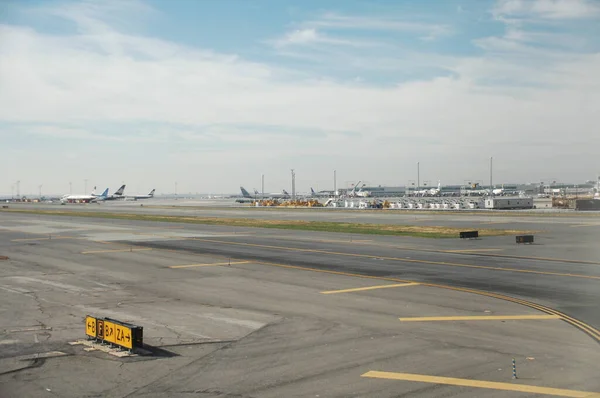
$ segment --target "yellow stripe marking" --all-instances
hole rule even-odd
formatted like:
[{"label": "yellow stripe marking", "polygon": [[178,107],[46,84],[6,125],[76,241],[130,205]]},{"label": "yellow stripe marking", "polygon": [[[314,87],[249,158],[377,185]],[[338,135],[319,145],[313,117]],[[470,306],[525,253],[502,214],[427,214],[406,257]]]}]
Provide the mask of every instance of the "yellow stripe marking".
[{"label": "yellow stripe marking", "polygon": [[423,375],[406,373],[402,373],[375,371],[370,371],[360,376],[362,377],[395,380],[412,381],[417,382],[439,384],[467,387],[490,389],[519,392],[541,394],[565,397],[580,398],[590,398],[595,396],[599,393],[574,390],[562,389],[512,383],[507,383],[487,381]]},{"label": "yellow stripe marking", "polygon": [[357,288],[353,288],[340,290],[324,291],[320,292],[323,294],[332,294],[362,291],[380,289],[391,288],[420,285],[418,284],[420,283],[402,283],[404,284],[400,284],[382,285],[365,287]]},{"label": "yellow stripe marking", "polygon": [[170,266],[168,267],[174,269],[185,268],[199,267],[214,266],[230,265],[245,264],[251,262],[249,261],[237,261],[235,262],[226,262],[214,263],[198,264],[182,265]]},{"label": "yellow stripe marking", "polygon": [[341,252],[335,252],[323,250],[298,248],[281,246],[268,245],[226,241],[212,239],[198,238],[189,238],[189,240],[194,240],[212,243],[216,243],[228,245],[234,245],[265,248],[288,251],[305,252],[344,256],[360,258],[373,258],[383,260],[425,264],[440,265],[499,271],[525,273],[543,275],[547,275],[567,277],[571,277],[600,280],[600,276],[595,276],[566,273],[551,272],[520,269],[473,265],[468,264],[437,261],[431,261],[393,257],[388,257],[372,255]]},{"label": "yellow stripe marking", "polygon": [[[542,312],[559,316],[562,320],[583,331],[589,335],[594,339],[600,342],[600,331],[589,325],[551,308],[531,302],[499,294],[478,290],[431,283],[426,283],[420,282],[420,285],[430,287],[446,289],[455,291],[475,294],[498,299],[515,303],[536,309]],[[367,279],[382,280],[407,283],[414,283],[412,281],[391,277],[385,277],[357,274],[345,272],[326,270],[307,267],[289,265],[266,262],[258,261],[253,261],[257,264],[272,266],[290,269],[309,271]]]},{"label": "yellow stripe marking", "polygon": [[[551,308],[531,302],[500,294],[492,293],[480,290],[456,287],[447,285],[420,282],[420,285],[437,288],[480,295],[519,304],[527,307],[536,309],[547,314],[551,314],[559,316],[563,321],[573,326],[587,334],[595,340],[600,342],[600,330],[596,329],[592,326]],[[398,278],[367,275],[314,268],[281,264],[254,260],[253,263],[283,268],[347,276],[366,279],[381,280],[406,283],[416,283],[413,281],[400,279]],[[189,252],[189,250],[181,249],[156,249],[158,250],[178,253],[185,252]]]},{"label": "yellow stripe marking", "polygon": [[540,320],[557,319],[561,319],[561,317],[557,315],[509,315],[507,316],[456,316],[434,317],[419,317],[399,318],[400,321],[405,322],[439,321],[476,321],[499,320]]},{"label": "yellow stripe marking", "polygon": [[123,252],[127,252],[148,251],[153,249],[151,248],[131,248],[129,249],[119,249],[105,250],[85,251],[80,253],[83,254],[92,254],[107,253]]},{"label": "yellow stripe marking", "polygon": [[65,239],[80,239],[80,238],[68,236],[52,236],[54,237],[36,238],[27,238],[13,239],[10,241],[15,242],[34,241],[52,240]]},{"label": "yellow stripe marking", "polygon": [[497,251],[501,251],[504,249],[496,248],[491,248],[485,249],[481,248],[483,249],[471,249],[451,250],[447,250],[444,252],[451,253],[461,253],[480,252],[488,252]]}]

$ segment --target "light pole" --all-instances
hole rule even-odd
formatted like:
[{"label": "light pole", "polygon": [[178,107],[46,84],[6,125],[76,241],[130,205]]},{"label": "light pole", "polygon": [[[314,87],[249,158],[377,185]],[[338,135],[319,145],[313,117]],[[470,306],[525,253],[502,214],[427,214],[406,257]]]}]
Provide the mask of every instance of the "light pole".
[{"label": "light pole", "polygon": [[[334,183],[333,185],[334,189],[334,198],[338,197],[337,196],[337,178],[336,171],[335,169],[333,173]],[[600,178],[599,176],[599,180],[600,182]]]},{"label": "light pole", "polygon": [[291,169],[292,183],[292,200],[295,200],[295,170],[293,169]]},{"label": "light pole", "polygon": [[494,193],[493,192],[493,179],[492,181],[493,173],[493,157],[490,157],[490,192]]},{"label": "light pole", "polygon": [[40,184],[38,188],[39,188],[39,197],[41,201],[42,198],[42,186],[44,185]]},{"label": "light pole", "polygon": [[177,181],[175,181],[175,199],[177,199],[177,185],[178,185]]},{"label": "light pole", "polygon": [[421,191],[420,190],[420,162],[417,162],[417,190]]},{"label": "light pole", "polygon": [[264,198],[264,177],[265,177],[263,173],[261,176],[261,197]]},{"label": "light pole", "polygon": [[17,199],[20,199],[20,181],[19,179],[16,183],[17,191]]}]

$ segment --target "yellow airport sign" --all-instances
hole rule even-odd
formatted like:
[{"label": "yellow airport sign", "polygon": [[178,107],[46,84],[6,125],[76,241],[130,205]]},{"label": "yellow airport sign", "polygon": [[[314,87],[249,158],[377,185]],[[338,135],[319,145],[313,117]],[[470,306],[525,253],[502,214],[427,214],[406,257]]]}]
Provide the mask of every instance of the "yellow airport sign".
[{"label": "yellow airport sign", "polygon": [[132,331],[129,327],[119,324],[115,324],[115,344],[131,349],[133,348],[133,344]]},{"label": "yellow airport sign", "polygon": [[119,346],[123,348],[131,350],[143,347],[143,328],[135,325],[109,318],[97,318],[87,315],[85,318],[85,332],[88,337]]},{"label": "yellow airport sign", "polygon": [[96,338],[102,340],[104,336],[104,320],[100,319],[97,319],[96,322],[97,335]]},{"label": "yellow airport sign", "polygon": [[104,333],[103,340],[111,343],[116,344],[116,327],[117,325],[113,322],[109,321],[105,319],[104,322],[103,329]]},{"label": "yellow airport sign", "polygon": [[87,336],[94,338],[96,339],[98,330],[97,329],[97,319],[93,317],[89,316],[86,316],[85,323],[85,331]]}]

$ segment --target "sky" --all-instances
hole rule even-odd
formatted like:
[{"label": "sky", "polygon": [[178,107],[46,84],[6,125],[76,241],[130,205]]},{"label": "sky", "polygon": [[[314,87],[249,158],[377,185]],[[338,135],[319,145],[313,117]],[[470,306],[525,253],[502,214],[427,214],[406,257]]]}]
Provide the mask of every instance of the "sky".
[{"label": "sky", "polygon": [[237,193],[240,185],[260,189],[261,174],[265,174],[265,191],[274,193],[291,187],[291,169],[295,170],[297,191],[333,188],[333,170],[337,170],[339,188],[361,180],[371,185],[404,185],[416,180],[419,161],[421,182],[452,184],[489,180],[489,159],[494,158],[494,182],[585,181],[600,174],[600,0],[409,0],[387,1],[363,0],[201,0],[108,0],[104,1],[2,0],[0,8],[0,194],[16,193],[16,181],[20,181],[20,193],[65,193],[110,187],[111,192],[124,182],[129,193],[145,193],[155,187],[158,193]]}]

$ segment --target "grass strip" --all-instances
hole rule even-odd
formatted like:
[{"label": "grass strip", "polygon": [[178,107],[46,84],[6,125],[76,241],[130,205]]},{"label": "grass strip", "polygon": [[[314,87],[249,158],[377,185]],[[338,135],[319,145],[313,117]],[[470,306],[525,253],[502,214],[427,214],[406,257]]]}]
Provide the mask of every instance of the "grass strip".
[{"label": "grass strip", "polygon": [[[431,238],[457,238],[460,231],[478,228],[457,228],[441,226],[420,226],[338,222],[287,220],[268,220],[241,218],[199,217],[160,215],[150,215],[126,213],[91,212],[83,212],[52,210],[18,209],[3,209],[2,212],[36,214],[41,215],[60,216],[83,217],[145,221],[180,223],[261,228],[266,228],[296,230],[356,234],[404,236]],[[478,229],[480,236],[500,236],[524,234],[534,232],[509,229]]]},{"label": "grass strip", "polygon": [[240,209],[258,212],[280,212],[284,211],[305,212],[323,212],[348,213],[386,213],[404,215],[420,215],[435,216],[452,215],[475,216],[487,216],[494,217],[498,216],[537,217],[581,217],[585,218],[596,217],[600,217],[600,211],[576,211],[572,209],[541,209],[537,211],[529,209],[515,209],[511,210],[493,209],[480,209],[476,210],[466,209],[459,210],[451,209],[366,209],[348,208],[302,207],[284,206],[286,207],[271,206],[222,206],[164,205],[144,204],[144,208],[163,209],[192,210],[210,210],[239,211]]}]

